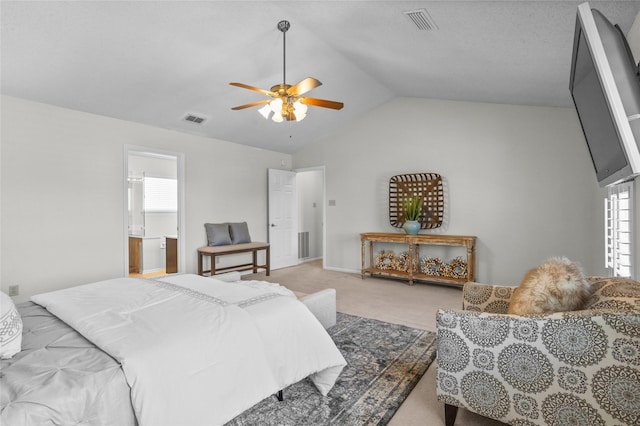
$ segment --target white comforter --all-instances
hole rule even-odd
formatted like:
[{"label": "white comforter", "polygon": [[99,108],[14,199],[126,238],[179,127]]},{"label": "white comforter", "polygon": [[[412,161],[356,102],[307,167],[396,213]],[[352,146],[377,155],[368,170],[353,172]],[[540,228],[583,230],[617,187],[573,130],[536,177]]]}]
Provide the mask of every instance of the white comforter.
[{"label": "white comforter", "polygon": [[228,283],[195,275],[178,275],[157,281],[128,278],[115,279],[33,296],[31,300],[45,307],[120,362],[131,389],[131,400],[140,425],[208,425],[223,424],[261,400],[309,375],[323,396],[331,389],[346,362],[325,330],[307,308],[283,287],[260,282]]}]

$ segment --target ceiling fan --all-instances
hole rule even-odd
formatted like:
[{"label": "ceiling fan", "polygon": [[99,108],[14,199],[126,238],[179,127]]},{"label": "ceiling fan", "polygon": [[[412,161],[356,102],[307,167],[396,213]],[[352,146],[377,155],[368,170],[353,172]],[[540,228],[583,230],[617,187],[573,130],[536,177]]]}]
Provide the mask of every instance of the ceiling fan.
[{"label": "ceiling fan", "polygon": [[315,106],[339,110],[343,108],[344,104],[340,102],[307,97],[302,95],[323,84],[320,81],[312,77],[308,77],[292,86],[286,83],[286,33],[290,26],[290,22],[283,20],[278,23],[277,27],[283,34],[283,83],[272,86],[270,90],[266,90],[245,84],[236,82],[229,83],[230,85],[258,92],[273,98],[237,106],[232,108],[232,110],[239,110],[260,105],[266,105],[258,111],[267,119],[273,112],[272,120],[276,122],[289,121],[295,120],[300,121],[306,116],[307,106]]}]

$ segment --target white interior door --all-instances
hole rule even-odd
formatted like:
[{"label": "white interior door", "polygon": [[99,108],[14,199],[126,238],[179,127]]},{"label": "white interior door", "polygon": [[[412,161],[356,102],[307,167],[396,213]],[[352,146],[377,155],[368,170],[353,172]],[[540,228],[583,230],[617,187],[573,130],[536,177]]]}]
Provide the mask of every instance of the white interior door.
[{"label": "white interior door", "polygon": [[296,173],[291,171],[268,169],[268,178],[269,191],[268,198],[268,223],[271,258],[271,269],[278,269],[298,264],[297,231],[298,227],[297,218],[298,214],[296,180]]}]

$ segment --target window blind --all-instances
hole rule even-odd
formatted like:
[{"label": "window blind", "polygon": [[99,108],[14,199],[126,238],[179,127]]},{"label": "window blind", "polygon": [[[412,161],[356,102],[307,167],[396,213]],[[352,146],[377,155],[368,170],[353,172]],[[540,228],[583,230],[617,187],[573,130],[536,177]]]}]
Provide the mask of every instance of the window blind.
[{"label": "window blind", "polygon": [[605,201],[605,265],[611,276],[629,277],[633,277],[635,272],[633,263],[634,259],[634,181],[631,181],[609,187],[607,197]]},{"label": "window blind", "polygon": [[177,179],[166,178],[146,177],[144,179],[144,206],[145,212],[177,212]]}]

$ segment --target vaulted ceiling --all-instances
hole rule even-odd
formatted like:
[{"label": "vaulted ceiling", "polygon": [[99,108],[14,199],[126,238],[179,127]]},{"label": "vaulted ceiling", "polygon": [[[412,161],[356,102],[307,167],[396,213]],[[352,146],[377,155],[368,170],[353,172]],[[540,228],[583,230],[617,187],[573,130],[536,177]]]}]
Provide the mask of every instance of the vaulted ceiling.
[{"label": "vaulted ceiling", "polygon": [[[568,84],[576,11],[581,1],[112,1],[59,1],[37,2],[3,0],[0,4],[1,24],[1,89],[3,94],[101,115],[287,153],[292,153],[334,132],[394,97],[417,97],[512,104],[571,107]],[[266,89],[283,81],[282,33],[275,26],[284,18],[292,23],[287,36],[286,81],[291,84],[311,75],[324,84],[310,92],[309,96],[345,102],[341,111],[310,107],[305,121],[274,123],[265,119],[253,108],[233,112],[230,107],[264,99],[264,95],[228,85],[233,80]],[[640,1],[598,1],[589,3],[627,32],[640,11]],[[405,12],[424,9],[435,25],[432,29],[419,30]],[[205,118],[200,125],[183,120],[190,113]]]}]

